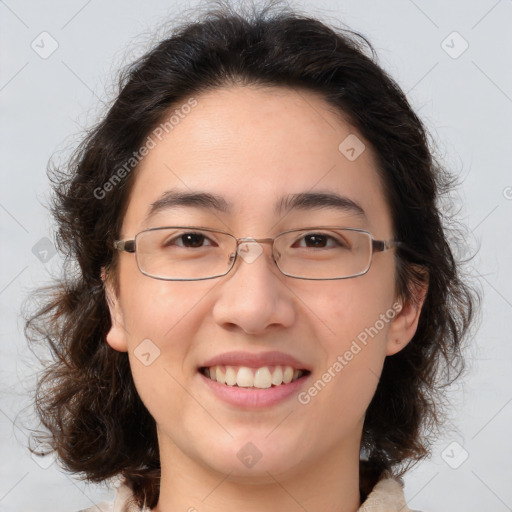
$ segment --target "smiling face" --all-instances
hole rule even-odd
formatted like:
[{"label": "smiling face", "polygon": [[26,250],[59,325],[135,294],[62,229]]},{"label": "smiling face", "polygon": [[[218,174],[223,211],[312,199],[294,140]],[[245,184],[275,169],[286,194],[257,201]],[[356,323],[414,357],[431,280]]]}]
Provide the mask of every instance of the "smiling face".
[{"label": "smiling face", "polygon": [[[106,341],[117,350],[128,351],[137,391],[157,424],[163,469],[231,473],[233,478],[268,481],[268,473],[285,479],[321,467],[334,471],[349,461],[357,469],[360,440],[365,411],[376,389],[384,359],[404,347],[416,330],[418,310],[407,303],[398,314],[396,310],[394,250],[374,254],[370,270],[363,276],[340,280],[302,280],[284,276],[277,268],[268,244],[261,244],[262,253],[252,261],[238,257],[234,268],[225,276],[203,281],[162,281],[144,275],[139,271],[134,254],[121,253],[117,267],[119,291],[116,297],[110,286],[112,326]],[[345,226],[367,230],[379,241],[394,238],[391,220],[370,145],[354,160],[354,152],[340,151],[339,146],[349,135],[364,140],[314,93],[275,88],[237,87],[210,91],[197,97],[197,106],[146,155],[137,171],[119,238],[130,239],[142,230],[157,226],[202,226],[229,232],[237,237],[272,238],[285,231],[308,226]],[[228,399],[220,388],[199,371],[207,361],[233,350],[256,356],[276,350],[299,361],[289,366],[307,368],[311,373],[288,386],[295,386],[290,394],[276,395],[277,386],[262,390],[244,389],[244,393],[274,393],[277,398],[257,407]],[[335,207],[334,202],[304,201],[293,208],[277,209],[296,194],[337,194],[342,198]],[[210,199],[194,205],[170,201],[175,193],[219,196],[215,210]],[[256,456],[256,463],[243,463],[247,456]]]}]

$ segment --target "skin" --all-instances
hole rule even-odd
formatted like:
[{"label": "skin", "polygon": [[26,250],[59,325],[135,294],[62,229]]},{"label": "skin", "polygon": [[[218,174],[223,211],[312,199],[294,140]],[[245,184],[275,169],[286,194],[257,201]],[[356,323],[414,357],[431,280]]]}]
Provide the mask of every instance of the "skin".
[{"label": "skin", "polygon": [[[218,512],[278,510],[320,512],[355,512],[360,505],[358,471],[360,442],[365,412],[376,389],[384,359],[402,349],[414,335],[425,290],[418,290],[417,302],[404,303],[400,312],[305,406],[293,398],[262,410],[242,410],[218,399],[203,382],[196,368],[212,356],[236,349],[255,353],[276,349],[293,355],[313,368],[305,390],[348,350],[356,336],[370,326],[398,300],[395,293],[394,250],[375,254],[369,273],[352,279],[325,281],[298,280],[282,275],[273,262],[270,247],[264,246],[264,253],[251,264],[239,259],[229,275],[211,280],[182,282],[155,280],[139,272],[134,255],[121,252],[117,271],[118,289],[107,279],[112,321],[107,341],[115,350],[128,352],[136,388],[157,424],[162,472],[159,512],[184,511]],[[198,105],[144,158],[138,168],[123,223],[121,238],[131,238],[144,228],[177,224],[175,220],[227,230],[238,237],[273,237],[283,231],[308,225],[348,225],[369,230],[376,239],[393,239],[391,219],[370,145],[316,94],[284,88],[236,87],[209,91],[196,97]],[[320,190],[337,192],[357,202],[366,212],[365,218],[325,208],[314,211],[297,211],[277,216],[273,214],[274,203],[285,194]],[[200,190],[223,195],[233,208],[232,214],[213,213],[195,208],[180,208],[159,213],[147,222],[143,220],[149,206],[171,187],[187,191]],[[349,134],[357,134],[367,148],[355,161],[349,161],[337,148]],[[160,349],[160,355],[149,367],[142,364],[133,353],[143,339],[149,339]],[[237,452],[249,441],[263,454],[260,460],[249,469],[238,460]]]}]

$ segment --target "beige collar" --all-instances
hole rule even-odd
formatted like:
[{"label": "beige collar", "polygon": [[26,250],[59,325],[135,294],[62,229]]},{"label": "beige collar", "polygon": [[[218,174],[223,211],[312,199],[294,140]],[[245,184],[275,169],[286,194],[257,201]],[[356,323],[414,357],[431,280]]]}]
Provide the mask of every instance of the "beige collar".
[{"label": "beige collar", "polygon": [[357,512],[414,512],[407,506],[403,491],[403,486],[401,482],[394,478],[386,478],[379,481],[368,496]]},{"label": "beige collar", "polygon": [[[384,478],[377,483],[357,512],[414,512],[406,504],[403,490],[403,486],[400,481],[394,478]],[[105,512],[151,512],[149,508],[140,509],[131,502],[132,494],[131,490],[125,485],[121,485],[118,489],[114,503],[106,504],[101,504],[101,510]],[[94,507],[82,512],[92,512],[99,509]]]}]

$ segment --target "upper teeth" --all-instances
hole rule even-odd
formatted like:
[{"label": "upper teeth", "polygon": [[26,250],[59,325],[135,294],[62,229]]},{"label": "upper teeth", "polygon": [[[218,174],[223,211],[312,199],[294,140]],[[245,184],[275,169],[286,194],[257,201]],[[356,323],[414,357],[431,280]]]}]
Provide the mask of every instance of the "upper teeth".
[{"label": "upper teeth", "polygon": [[273,385],[277,386],[283,383],[287,384],[299,378],[304,372],[301,370],[295,370],[289,366],[278,366],[270,367],[266,366],[258,368],[223,366],[214,366],[205,369],[204,374],[212,379],[222,384],[232,386],[237,385],[241,387],[269,388]]}]

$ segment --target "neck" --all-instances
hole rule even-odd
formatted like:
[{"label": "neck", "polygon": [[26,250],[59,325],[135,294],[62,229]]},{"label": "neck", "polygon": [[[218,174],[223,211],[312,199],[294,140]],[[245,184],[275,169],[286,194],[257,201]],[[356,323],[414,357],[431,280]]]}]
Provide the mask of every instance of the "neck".
[{"label": "neck", "polygon": [[259,512],[271,509],[294,512],[356,512],[360,505],[359,480],[359,450],[353,448],[359,444],[351,443],[351,449],[342,449],[326,454],[321,458],[281,472],[273,472],[268,468],[254,466],[249,474],[238,474],[233,471],[226,474],[217,471],[184,453],[168,439],[160,439],[161,465],[162,471],[159,502],[153,512],[172,512],[176,511],[199,512],[238,512],[242,510],[249,512]]}]

